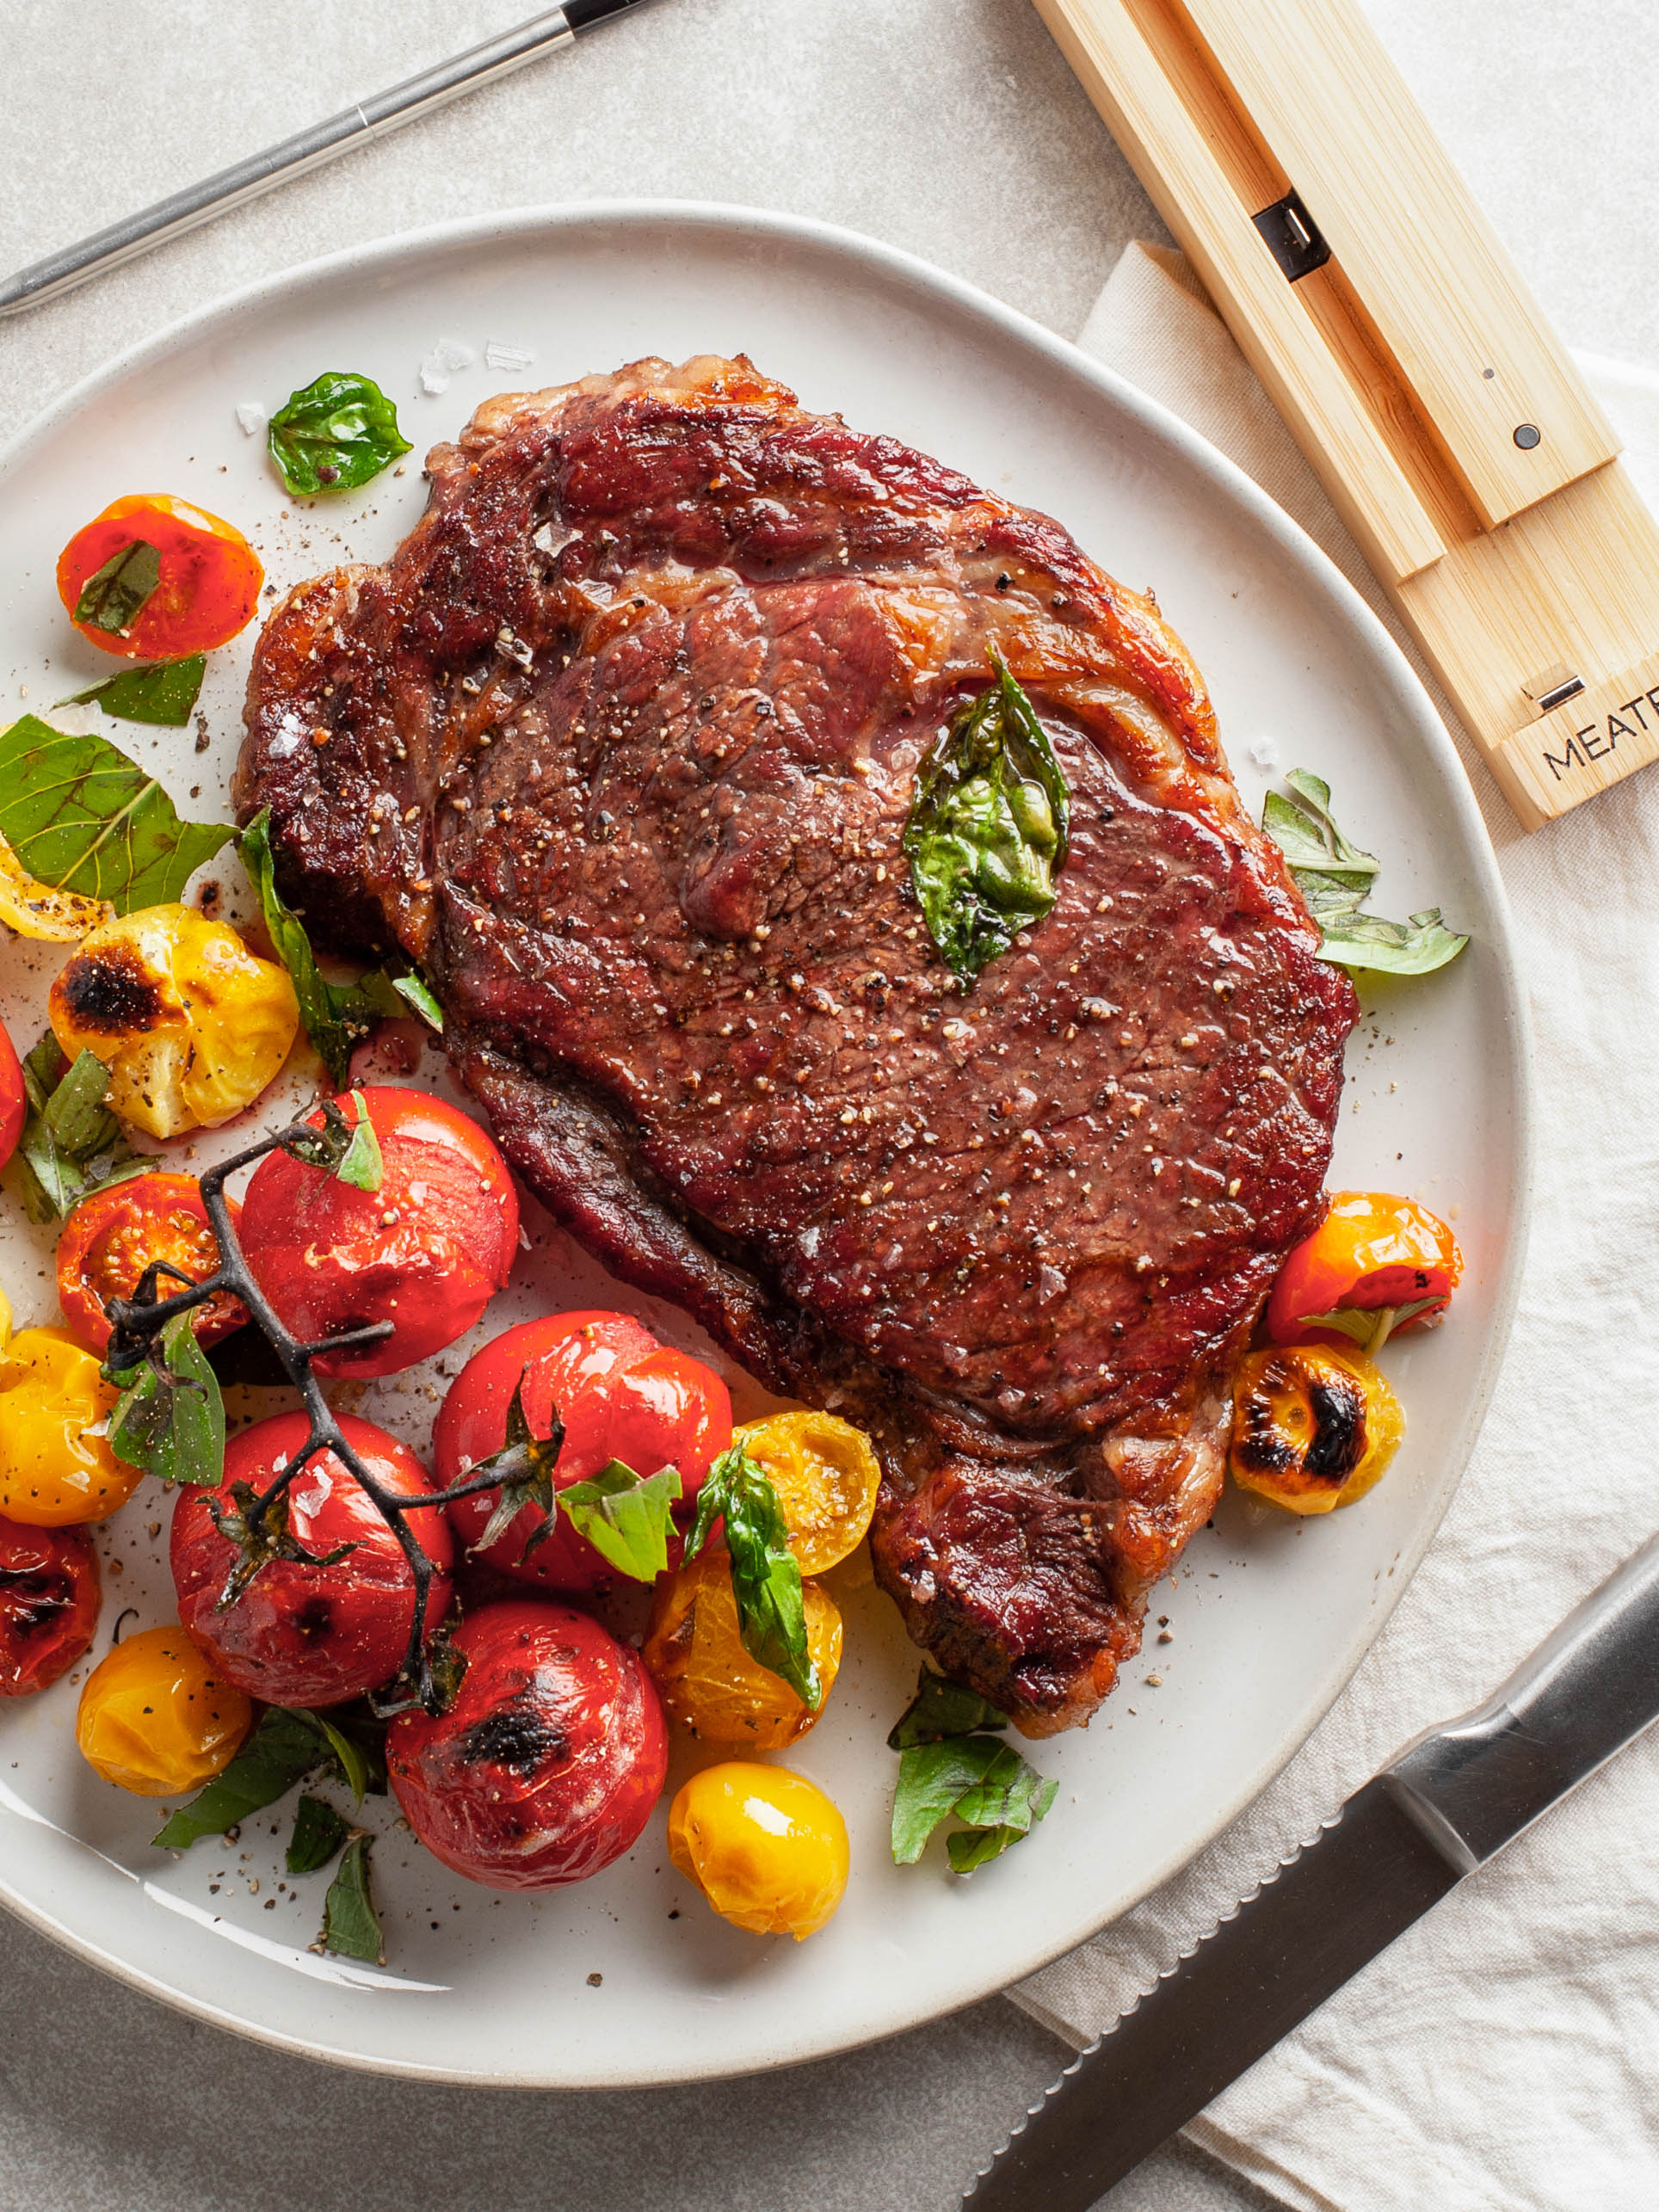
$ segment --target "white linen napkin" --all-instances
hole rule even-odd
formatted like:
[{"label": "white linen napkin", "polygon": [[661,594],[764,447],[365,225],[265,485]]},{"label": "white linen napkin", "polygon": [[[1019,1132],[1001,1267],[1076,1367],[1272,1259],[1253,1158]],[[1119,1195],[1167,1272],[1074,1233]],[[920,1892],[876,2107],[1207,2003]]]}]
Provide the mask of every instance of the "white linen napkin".
[{"label": "white linen napkin", "polygon": [[[1475,1703],[1659,1521],[1659,767],[1646,771],[1532,837],[1522,836],[1474,749],[1431,681],[1484,810],[1510,897],[1536,1018],[1540,1142],[1534,1221],[1518,1319],[1504,1371],[1472,1463],[1436,1542],[1376,1646],[1316,1734],[1261,1799],[1181,1875],[1105,1933],[1011,1991],[1015,2000],[1080,2045],[1092,2039],[1412,1734]],[[1453,1894],[1191,2123],[1189,2137],[1298,2212],[1649,2212],[1659,2203],[1659,1736],[1654,1731]],[[1089,316],[1079,343],[1176,411],[1241,465],[1320,543],[1421,664],[1346,529],[1184,260],[1164,249],[1131,245]],[[1627,443],[1626,460],[1650,501],[1659,505],[1659,378],[1588,358],[1581,362]]]}]

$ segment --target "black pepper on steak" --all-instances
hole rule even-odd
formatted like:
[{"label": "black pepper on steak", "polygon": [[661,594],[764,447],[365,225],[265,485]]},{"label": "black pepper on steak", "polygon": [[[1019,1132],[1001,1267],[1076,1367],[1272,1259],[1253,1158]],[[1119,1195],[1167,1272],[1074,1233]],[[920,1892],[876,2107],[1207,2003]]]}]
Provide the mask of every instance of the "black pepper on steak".
[{"label": "black pepper on steak", "polygon": [[[268,804],[285,885],[342,950],[400,942],[425,967],[445,1007],[449,1051],[520,1174],[570,1230],[624,1279],[676,1300],[772,1387],[846,1413],[876,1435],[885,1473],[873,1538],[877,1570],[919,1644],[1037,1734],[1086,1719],[1138,1644],[1145,1593],[1209,1513],[1220,1482],[1230,1374],[1282,1255],[1318,1221],[1354,996],[1233,787],[1200,675],[1151,602],[1103,576],[1060,527],[897,443],[808,413],[744,360],[700,359],[677,369],[655,360],[554,391],[492,399],[431,459],[429,508],[386,568],[343,568],[300,587],[271,615],[255,657],[237,796],[243,819]],[[1072,788],[1072,842],[1054,910],[964,992],[934,952],[899,848],[919,754],[956,707],[987,684],[994,645],[1033,698]]]}]

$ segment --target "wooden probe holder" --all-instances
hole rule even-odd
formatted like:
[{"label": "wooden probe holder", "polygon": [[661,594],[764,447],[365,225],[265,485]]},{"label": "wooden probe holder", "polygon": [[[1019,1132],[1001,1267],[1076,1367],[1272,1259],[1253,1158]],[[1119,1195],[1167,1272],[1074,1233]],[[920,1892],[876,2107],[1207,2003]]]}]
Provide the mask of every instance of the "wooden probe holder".
[{"label": "wooden probe holder", "polygon": [[1618,461],[1616,437],[1354,0],[1035,0],[1036,6],[1205,285],[1483,753],[1524,827],[1534,829],[1659,755],[1659,528]]}]

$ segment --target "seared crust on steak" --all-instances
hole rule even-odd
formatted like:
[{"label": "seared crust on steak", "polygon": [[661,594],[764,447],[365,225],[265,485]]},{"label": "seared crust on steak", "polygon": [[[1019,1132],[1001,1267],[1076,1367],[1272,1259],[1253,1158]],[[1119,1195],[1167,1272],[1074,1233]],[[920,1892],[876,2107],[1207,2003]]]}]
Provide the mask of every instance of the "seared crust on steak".
[{"label": "seared crust on steak", "polygon": [[[623,1278],[676,1300],[773,1388],[844,1411],[875,1433],[885,1473],[873,1539],[878,1571],[920,1644],[1035,1734],[1085,1719],[1137,1644],[1145,1592],[1210,1512],[1221,1477],[1230,1375],[1284,1253],[1317,1222],[1354,996],[1231,784],[1200,676],[1150,601],[1105,577],[1055,522],[990,496],[934,460],[805,410],[741,358],[657,362],[482,407],[458,444],[432,453],[429,508],[385,569],[342,569],[299,588],[272,616],[256,653],[237,796],[243,819],[267,804],[284,883],[339,945],[400,944],[424,966],[445,1007],[448,1049],[517,1169],[560,1219]],[[899,848],[919,755],[947,718],[989,681],[994,646],[1033,698],[1072,789],[1071,847],[1053,911],[964,991],[930,945]]]}]

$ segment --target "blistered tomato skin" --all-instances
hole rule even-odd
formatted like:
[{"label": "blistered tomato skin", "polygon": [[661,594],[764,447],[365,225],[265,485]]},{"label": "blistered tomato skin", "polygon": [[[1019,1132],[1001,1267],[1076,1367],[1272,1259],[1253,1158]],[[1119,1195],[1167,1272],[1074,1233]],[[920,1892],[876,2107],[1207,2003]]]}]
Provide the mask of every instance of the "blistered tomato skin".
[{"label": "blistered tomato skin", "polygon": [[94,1433],[114,1406],[119,1394],[99,1377],[100,1362],[62,1328],[47,1327],[21,1331],[0,1354],[0,1514],[34,1526],[53,1526],[102,1520],[125,1502],[143,1478],[140,1471],[117,1458],[103,1435]]},{"label": "blistered tomato skin", "polygon": [[28,1100],[21,1064],[8,1032],[0,1027],[0,1168],[4,1168],[16,1148],[27,1117]]},{"label": "blistered tomato skin", "polygon": [[45,1529],[0,1518],[0,1698],[30,1694],[49,1686],[78,1661],[90,1647],[98,1618],[100,1591],[97,1556],[89,1539],[77,1529]]},{"label": "blistered tomato skin", "polygon": [[[96,1192],[71,1211],[59,1239],[57,1263],[59,1302],[71,1332],[84,1347],[102,1355],[112,1332],[107,1307],[112,1297],[131,1297],[147,1264],[163,1260],[195,1281],[205,1280],[219,1266],[219,1254],[194,1176],[161,1173],[140,1175]],[[212,1343],[245,1323],[246,1309],[228,1293],[218,1292],[192,1314],[192,1328],[201,1342]],[[164,1275],[157,1282],[163,1298],[181,1287],[173,1278]],[[233,1227],[239,1220],[240,1206],[232,1199],[227,1203]]]},{"label": "blistered tomato skin", "polygon": [[517,1248],[520,1216],[510,1174],[494,1141],[466,1116],[422,1091],[371,1085],[361,1090],[381,1149],[385,1173],[379,1190],[366,1192],[280,1151],[267,1155],[256,1170],[244,1195],[242,1239],[255,1278],[287,1328],[310,1341],[385,1320],[395,1324],[392,1337],[316,1360],[316,1372],[328,1377],[365,1377],[394,1373],[442,1349],[477,1322],[491,1297],[508,1279]]},{"label": "blistered tomato skin", "polygon": [[850,1853],[845,1824],[836,1805],[810,1781],[787,1770],[744,1761],[729,1761],[695,1774],[678,1791],[669,1814],[668,1839],[671,1862],[695,1882],[716,1913],[749,1932],[805,1938],[823,1926],[839,1906],[848,1876]]},{"label": "blistered tomato skin", "polygon": [[712,1543],[689,1567],[658,1579],[642,1657],[669,1716],[704,1741],[749,1750],[780,1750],[807,1733],[820,1718],[839,1671],[843,1626],[835,1601],[815,1580],[804,1581],[802,1592],[808,1653],[817,1672],[823,1694],[817,1709],[809,1708],[788,1683],[749,1655],[742,1641],[729,1557],[723,1544]]},{"label": "blistered tomato skin", "polygon": [[[276,1416],[236,1434],[226,1447],[224,1483],[218,1491],[182,1488],[173,1512],[170,1559],[182,1620],[194,1639],[237,1688],[272,1704],[312,1706],[336,1704],[390,1682],[403,1665],[414,1614],[414,1575],[392,1531],[345,1466],[330,1454],[307,1462],[287,1491],[289,1534],[318,1558],[345,1543],[355,1549],[327,1566],[279,1558],[262,1568],[232,1605],[220,1611],[219,1602],[238,1554],[215,1526],[208,1501],[228,1509],[236,1482],[264,1491],[309,1433],[305,1415]],[[397,1439],[367,1422],[340,1416],[344,1438],[385,1486],[409,1497],[424,1494],[432,1486],[418,1460]],[[410,1530],[435,1568],[425,1617],[435,1631],[450,1605],[453,1541],[440,1508],[412,1513]]]},{"label": "blistered tomato skin", "polygon": [[[554,1477],[558,1489],[590,1478],[614,1457],[646,1476],[671,1463],[681,1471],[683,1500],[694,1500],[712,1462],[731,1439],[731,1405],[725,1384],[705,1364],[660,1346],[641,1323],[622,1314],[589,1311],[552,1316],[506,1331],[473,1355],[450,1388],[434,1432],[435,1463],[441,1487],[449,1487],[505,1443],[508,1408],[522,1377],[522,1407],[535,1434],[547,1435],[555,1407],[565,1426]],[[526,1557],[525,1547],[546,1518],[534,1505],[527,1507],[484,1556],[491,1565],[521,1580],[566,1593],[591,1590],[614,1579],[614,1570],[561,1515],[552,1533]],[[466,1547],[478,1543],[499,1494],[486,1491],[448,1508],[458,1538]],[[670,1560],[678,1558],[678,1537],[671,1540]]]},{"label": "blistered tomato skin", "polygon": [[159,556],[159,580],[124,634],[77,622],[81,635],[106,652],[133,659],[170,659],[214,649],[244,630],[256,611],[264,571],[244,534],[222,519],[170,495],[134,495],[118,499],[71,539],[59,558],[56,578],[60,598],[72,620],[84,586],[111,558],[137,543],[152,545]]},{"label": "blistered tomato skin", "polygon": [[180,1626],[131,1634],[101,1662],[83,1687],[77,1722],[77,1741],[83,1755],[103,1779],[140,1796],[160,1797],[198,1790],[228,1765],[251,1728],[254,1715],[251,1701],[224,1679]]},{"label": "blistered tomato skin", "polygon": [[644,1828],[667,1776],[667,1733],[656,1694],[637,1656],[586,1614],[527,1597],[486,1606],[463,1620],[452,1641],[468,1662],[455,1704],[443,1716],[408,1710],[393,1721],[386,1742],[391,1786],[416,1835],[446,1866],[471,1879],[496,1889],[540,1890],[587,1879],[631,1849]]}]

